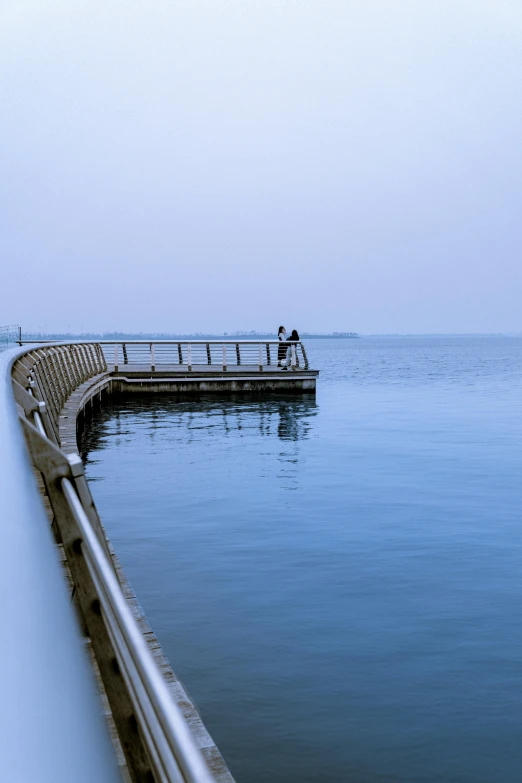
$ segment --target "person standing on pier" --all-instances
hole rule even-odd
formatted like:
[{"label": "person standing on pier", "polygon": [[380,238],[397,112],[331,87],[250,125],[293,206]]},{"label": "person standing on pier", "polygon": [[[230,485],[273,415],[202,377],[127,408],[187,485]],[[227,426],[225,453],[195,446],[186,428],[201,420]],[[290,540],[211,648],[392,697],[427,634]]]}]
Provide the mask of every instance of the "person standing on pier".
[{"label": "person standing on pier", "polygon": [[[291,364],[292,354],[292,345],[289,343],[299,342],[300,338],[298,332],[294,329],[291,334],[288,340],[285,344],[287,347],[286,352],[286,356],[285,361],[281,362],[281,366],[283,370],[287,370],[289,365]],[[279,348],[282,346],[278,346]]]},{"label": "person standing on pier", "polygon": [[282,366],[282,362],[285,358],[286,352],[286,330],[284,326],[280,326],[278,333],[278,340],[280,341],[280,345],[278,347],[278,366]]}]

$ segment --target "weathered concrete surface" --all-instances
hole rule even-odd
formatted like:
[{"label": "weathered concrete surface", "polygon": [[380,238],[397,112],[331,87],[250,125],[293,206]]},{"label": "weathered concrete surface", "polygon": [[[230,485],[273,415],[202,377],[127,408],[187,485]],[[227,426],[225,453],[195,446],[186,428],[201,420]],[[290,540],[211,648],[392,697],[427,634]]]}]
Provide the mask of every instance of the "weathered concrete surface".
[{"label": "weathered concrete surface", "polygon": [[258,366],[249,365],[228,367],[225,372],[222,367],[215,365],[194,365],[190,372],[186,366],[163,365],[154,371],[147,365],[122,366],[110,373],[115,393],[174,393],[186,394],[209,393],[248,393],[271,394],[277,393],[314,394],[316,390],[316,379],[319,374],[316,370],[293,369],[283,370],[266,364],[261,371]]},{"label": "weathered concrete surface", "polygon": [[210,379],[199,377],[174,379],[164,378],[158,379],[153,376],[140,378],[130,377],[113,377],[113,392],[123,394],[142,393],[161,394],[187,394],[214,393],[218,394],[239,393],[272,394],[276,393],[307,394],[315,394],[316,384],[315,378],[299,378],[291,376],[282,380],[277,379],[221,378]]}]

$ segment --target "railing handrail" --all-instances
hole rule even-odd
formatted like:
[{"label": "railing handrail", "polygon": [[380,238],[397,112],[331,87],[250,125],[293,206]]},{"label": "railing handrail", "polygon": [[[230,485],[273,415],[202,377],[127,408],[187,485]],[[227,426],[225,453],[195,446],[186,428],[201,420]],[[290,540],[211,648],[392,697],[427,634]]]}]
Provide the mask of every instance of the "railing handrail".
[{"label": "railing handrail", "polygon": [[[0,470],[0,499],[17,511],[11,524],[17,524],[17,536],[31,544],[32,535],[40,539],[49,528],[23,443],[22,429],[16,419],[21,418],[34,466],[44,477],[67,556],[72,549],[83,560],[78,569],[86,568],[91,578],[82,588],[88,609],[96,614],[90,594],[99,602],[104,623],[140,727],[140,733],[157,780],[163,783],[210,783],[214,780],[179,708],[175,702],[131,611],[111,562],[92,523],[92,512],[88,513],[90,494],[85,482],[81,493],[76,481],[83,479],[83,464],[78,456],[68,457],[46,430],[46,401],[39,402],[32,397],[32,389],[17,388],[17,401],[26,402],[26,416],[17,411],[13,397],[12,373],[17,359],[43,350],[40,344],[5,352],[0,358],[0,431],[2,444],[7,451],[10,474],[15,464],[21,474],[6,484]],[[114,780],[115,760],[107,751],[108,742],[100,725],[96,726],[97,736],[90,724],[95,722],[95,686],[92,682],[91,704],[85,693],[89,679],[88,671],[82,671],[80,685],[72,686],[66,677],[66,691],[55,702],[62,705],[64,719],[51,718],[54,692],[48,696],[49,714],[41,721],[41,705],[31,710],[36,688],[30,693],[18,690],[16,701],[4,699],[2,708],[9,713],[9,726],[14,716],[39,714],[38,729],[48,739],[41,726],[49,726],[60,747],[54,750],[63,774],[45,768],[44,759],[37,774],[12,774],[3,757],[2,763],[9,779],[74,780],[107,782]],[[70,607],[63,610],[66,622],[56,618],[56,604],[64,603],[63,576],[59,574],[57,558],[50,548],[51,538],[48,534],[47,546],[32,547],[29,574],[32,584],[31,599],[35,594],[43,598],[41,610],[31,619],[38,630],[48,615],[49,637],[27,646],[33,655],[39,644],[48,652],[40,669],[32,664],[30,683],[38,671],[42,679],[40,686],[60,688],[62,671],[55,662],[54,651],[64,645],[73,664],[77,657],[79,669],[86,664]],[[5,595],[12,595],[13,585],[2,584],[8,574],[20,567],[20,557],[14,557],[10,547],[0,548],[0,587]],[[14,640],[7,660],[5,650],[0,648],[0,675],[17,668],[12,658],[24,660],[24,649],[20,657],[18,640]],[[72,343],[51,343],[49,347],[62,383],[69,381],[62,354],[54,350]],[[18,727],[18,733],[37,756],[39,746],[36,738]],[[96,377],[97,370],[88,351],[83,351],[86,375]],[[43,566],[54,573],[52,590],[41,577],[42,567],[41,558],[45,559]],[[21,511],[30,499],[31,513]],[[57,519],[57,508],[62,510],[63,519]],[[68,561],[74,578],[74,562]],[[69,754],[68,740],[75,752]],[[46,474],[46,460],[52,466]],[[78,773],[79,758],[84,767]],[[3,424],[9,436],[4,438]],[[65,666],[58,654],[55,659]],[[21,479],[18,493],[16,479]],[[87,749],[88,760],[82,761]],[[57,636],[56,628],[64,626]]]},{"label": "railing handrail", "polygon": [[153,344],[171,344],[176,345],[180,343],[185,344],[214,344],[221,345],[225,343],[233,345],[238,344],[278,344],[285,343],[302,344],[303,340],[295,341],[289,340],[281,341],[277,339],[251,339],[247,340],[235,339],[220,340],[216,339],[201,339],[181,338],[170,340],[153,339],[139,340],[122,339],[104,340],[93,339],[87,340],[22,340],[22,346],[39,345],[47,345],[94,344],[104,345],[125,344],[127,345],[138,344],[148,345]]},{"label": "railing handrail", "polygon": [[[274,367],[280,363],[281,351],[291,349],[291,370],[301,368],[308,372],[309,366],[306,350],[302,340],[254,339],[243,340],[235,339],[222,340],[218,339],[187,339],[152,340],[128,340],[124,339],[104,340],[33,341],[27,342],[27,346],[37,348],[44,346],[54,347],[92,345],[99,346],[101,351],[110,347],[114,347],[114,357],[110,359],[116,371],[122,363],[119,360],[119,349],[123,348],[123,365],[136,364],[144,364],[142,355],[138,361],[134,355],[128,362],[127,349],[134,346],[136,352],[141,347],[149,349],[150,353],[148,363],[153,371],[157,365],[168,364],[165,360],[166,355],[165,350],[170,346],[178,346],[178,357],[171,364],[190,368],[205,365],[222,366],[224,371],[230,366],[258,366],[260,371],[267,367]],[[193,361],[193,350],[199,351],[201,347],[206,347],[207,355],[204,362]],[[222,348],[222,361],[211,360],[212,348]],[[235,349],[236,362],[229,360],[234,354],[234,350],[227,354],[227,348]],[[259,348],[259,355],[252,355],[252,349]],[[241,348],[244,348],[248,355],[242,355]],[[186,362],[182,354],[186,352]]]},{"label": "railing handrail", "polygon": [[[147,701],[137,699],[137,706],[143,713],[150,734],[157,749],[157,758],[166,780],[174,780],[181,769],[186,783],[214,783],[185,721],[169,692],[166,683],[152,657],[146,642],[132,614],[112,567],[91,525],[80,500],[71,482],[66,477],[62,481],[62,489],[82,535],[82,549],[98,587],[98,592],[105,616],[110,618],[116,645],[123,661],[130,655],[131,661],[126,662],[128,675],[138,677]],[[172,768],[168,754],[161,754],[161,731],[165,736],[172,754],[176,761],[176,766]]]},{"label": "railing handrail", "polygon": [[27,453],[14,399],[11,374],[14,363],[28,351],[23,348],[12,348],[0,354],[0,442],[2,446],[0,474],[0,493],[2,513],[2,544],[0,548],[0,591],[3,596],[2,623],[7,635],[0,646],[0,689],[2,693],[2,769],[6,779],[54,781],[65,783],[73,778],[84,783],[95,780],[110,783],[121,779],[107,733],[104,728],[94,680],[80,636],[77,619],[68,600],[48,522]]}]

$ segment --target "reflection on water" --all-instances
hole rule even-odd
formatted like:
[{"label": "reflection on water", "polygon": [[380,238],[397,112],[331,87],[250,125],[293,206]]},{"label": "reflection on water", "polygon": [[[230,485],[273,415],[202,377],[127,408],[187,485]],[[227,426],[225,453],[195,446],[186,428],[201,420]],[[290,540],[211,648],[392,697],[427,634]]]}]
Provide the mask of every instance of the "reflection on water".
[{"label": "reflection on water", "polygon": [[[290,490],[298,488],[299,442],[308,438],[317,407],[315,396],[311,395],[255,399],[238,395],[229,395],[224,398],[209,395],[196,398],[192,397],[133,397],[114,402],[102,410],[89,425],[81,440],[81,456],[86,464],[95,465],[97,460],[92,454],[105,448],[109,439],[116,448],[132,443],[138,430],[146,429],[145,436],[153,445],[161,435],[167,433],[171,443],[179,441],[190,446],[207,442],[208,438],[247,438],[255,433],[264,438],[272,438],[275,434],[282,443],[278,455],[281,486]],[[90,481],[96,481],[96,476],[91,476]]]}]

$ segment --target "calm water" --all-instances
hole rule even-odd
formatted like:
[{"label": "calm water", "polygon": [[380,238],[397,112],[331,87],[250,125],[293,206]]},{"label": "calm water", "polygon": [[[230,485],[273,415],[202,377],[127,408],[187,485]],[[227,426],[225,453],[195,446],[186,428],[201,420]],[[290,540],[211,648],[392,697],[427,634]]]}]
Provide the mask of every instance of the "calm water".
[{"label": "calm water", "polygon": [[201,398],[197,401],[162,398],[129,399],[102,412],[84,439],[88,476],[104,523],[149,620],[239,783],[385,783],[508,783],[522,780],[522,503],[520,485],[522,462],[522,338],[384,339],[309,341],[310,364],[322,370],[316,399]]}]

